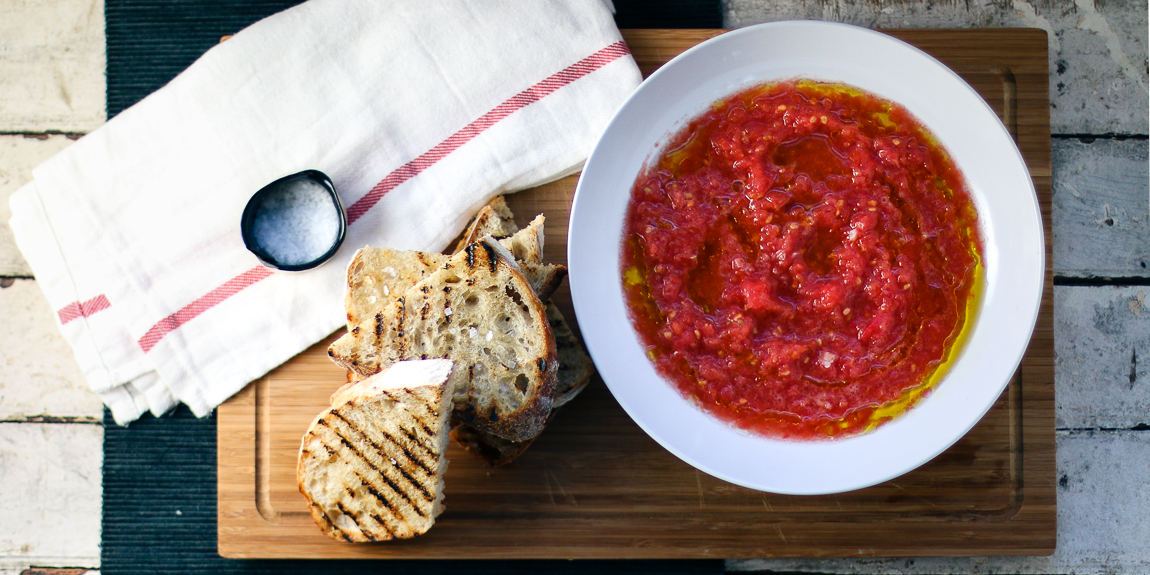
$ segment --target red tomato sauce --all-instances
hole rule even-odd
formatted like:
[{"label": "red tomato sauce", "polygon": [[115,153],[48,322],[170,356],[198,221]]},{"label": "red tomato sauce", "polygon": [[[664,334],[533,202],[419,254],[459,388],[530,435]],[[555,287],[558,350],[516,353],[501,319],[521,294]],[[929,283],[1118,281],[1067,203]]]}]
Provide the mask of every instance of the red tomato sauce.
[{"label": "red tomato sauce", "polygon": [[981,280],[981,247],[975,211],[961,175],[934,137],[903,108],[852,87],[803,80],[755,87],[720,101],[678,133],[635,182],[626,218],[621,272],[633,323],[659,373],[696,405],[739,427],[772,437],[810,439],[846,436],[868,431],[907,410],[937,383],[973,315]]}]

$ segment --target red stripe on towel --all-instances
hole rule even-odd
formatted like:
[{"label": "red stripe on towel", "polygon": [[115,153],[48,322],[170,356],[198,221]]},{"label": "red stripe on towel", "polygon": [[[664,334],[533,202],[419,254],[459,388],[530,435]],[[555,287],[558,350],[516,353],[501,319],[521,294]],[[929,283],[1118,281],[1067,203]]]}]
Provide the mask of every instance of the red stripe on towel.
[{"label": "red stripe on towel", "polygon": [[61,324],[66,324],[81,317],[88,317],[111,306],[105,295],[101,294],[93,298],[84,302],[74,302],[61,309],[57,312],[58,317]]},{"label": "red stripe on towel", "polygon": [[353,223],[368,211],[388,192],[428,168],[489,128],[518,110],[545,97],[561,88],[619,58],[630,53],[625,43],[618,42],[608,46],[551,76],[505,101],[431,149],[389,174],[365,195],[350,206],[347,213],[349,224]]},{"label": "red stripe on towel", "polygon": [[149,352],[164,336],[194,318],[244,289],[272,275],[273,271],[261,265],[253,268],[226,282],[195,301],[157,323],[142,337],[138,340],[138,344],[145,353]]},{"label": "red stripe on towel", "polygon": [[[537,101],[580,78],[629,53],[628,47],[621,41],[610,45],[549,77],[502,103],[428,151],[392,172],[347,209],[348,225],[352,224],[374,206],[387,192],[420,173],[512,113]],[[271,275],[272,271],[260,265],[234,278],[154,325],[137,343],[146,354],[169,333],[243,289]]]}]

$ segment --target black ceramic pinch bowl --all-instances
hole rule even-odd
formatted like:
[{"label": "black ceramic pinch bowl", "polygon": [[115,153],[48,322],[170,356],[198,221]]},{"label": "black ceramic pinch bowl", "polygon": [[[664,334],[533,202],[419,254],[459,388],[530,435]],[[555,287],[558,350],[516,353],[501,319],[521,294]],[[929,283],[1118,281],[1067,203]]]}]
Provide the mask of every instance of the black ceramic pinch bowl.
[{"label": "black ceramic pinch bowl", "polygon": [[331,258],[338,250],[345,236],[347,223],[345,211],[332,183],[326,174],[317,170],[307,170],[275,180],[254,194],[244,209],[241,221],[241,232],[245,246],[267,267],[287,271],[302,271],[315,268]]}]

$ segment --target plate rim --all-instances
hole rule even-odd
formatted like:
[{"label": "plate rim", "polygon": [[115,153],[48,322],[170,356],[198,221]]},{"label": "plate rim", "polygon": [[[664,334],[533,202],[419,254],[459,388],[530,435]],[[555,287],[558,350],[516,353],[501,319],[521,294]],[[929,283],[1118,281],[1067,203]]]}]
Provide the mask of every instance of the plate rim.
[{"label": "plate rim", "polygon": [[[618,110],[586,164],[572,203],[570,227],[568,233],[568,257],[573,305],[587,342],[588,350],[600,366],[599,370],[612,394],[632,419],[651,437],[663,447],[695,468],[726,481],[754,489],[784,494],[807,495],[843,492],[870,486],[906,473],[929,461],[964,436],[986,413],[1009,382],[1011,376],[1022,360],[1036,323],[1044,289],[1045,259],[1045,236],[1039,203],[1033,180],[1018,147],[1001,121],[986,101],[956,73],[925,52],[901,40],[879,32],[846,24],[814,21],[784,21],[756,25],[732,31],[707,40],[683,52],[651,75]],[[777,32],[789,28],[799,28],[811,33],[860,33],[901,50],[909,49],[916,57],[924,58],[937,69],[948,74],[966,90],[981,106],[980,113],[993,121],[998,137],[1004,137],[1013,153],[1008,162],[1012,168],[1020,168],[1027,187],[1020,193],[1030,224],[1036,233],[1035,241],[1038,248],[1031,267],[1037,271],[1036,277],[1028,279],[1037,287],[1033,292],[1031,309],[1023,311],[1019,318],[1028,317],[1023,345],[1019,346],[1016,356],[1001,365],[1010,365],[1010,372],[1005,375],[993,398],[982,406],[961,432],[943,442],[934,441],[928,455],[913,465],[884,474],[874,474],[861,481],[845,482],[833,488],[802,489],[781,487],[733,476],[699,461],[653,430],[620,395],[609,374],[614,366],[602,366],[603,342],[593,341],[595,320],[587,320],[596,302],[586,301],[581,289],[583,261],[579,253],[578,237],[585,208],[580,200],[588,196],[583,190],[589,173],[594,174],[597,154],[606,138],[645,88],[658,82],[662,76],[670,74],[677,62],[694,58],[697,53],[712,49],[715,44],[735,42],[743,36]],[[756,437],[755,441],[790,445],[801,444],[806,451],[817,445],[843,444],[875,436],[877,433],[824,442],[799,443]],[[888,428],[907,418],[905,416],[879,429]],[[633,331],[629,319],[624,322]],[[617,261],[616,255],[606,259]],[[663,380],[664,387],[673,387]],[[625,195],[630,196],[630,185]],[[911,413],[921,408],[921,403]],[[736,433],[748,433],[732,429]],[[672,126],[671,133],[678,127]]]}]

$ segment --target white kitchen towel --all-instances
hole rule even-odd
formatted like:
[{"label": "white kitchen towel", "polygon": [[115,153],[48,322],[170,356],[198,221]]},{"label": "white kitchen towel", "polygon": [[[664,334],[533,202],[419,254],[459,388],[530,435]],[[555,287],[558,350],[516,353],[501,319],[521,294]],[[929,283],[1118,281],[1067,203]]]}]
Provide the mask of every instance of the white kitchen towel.
[{"label": "white kitchen towel", "polygon": [[[576,172],[618,107],[640,82],[640,75],[603,0],[520,1],[516,0],[313,0],[260,21],[212,49],[167,85],[35,169],[34,180],[11,197],[13,231],[87,378],[123,425],[149,410],[159,416],[180,400],[201,417],[246,385],[339,328],[346,321],[342,303],[345,268],[356,248],[369,244],[404,249],[439,250],[458,234],[469,217],[494,195],[537,185]],[[241,212],[252,193],[276,178],[308,168],[329,174],[349,214],[345,243],[332,261],[308,272],[270,271],[244,248],[239,229]]]}]

